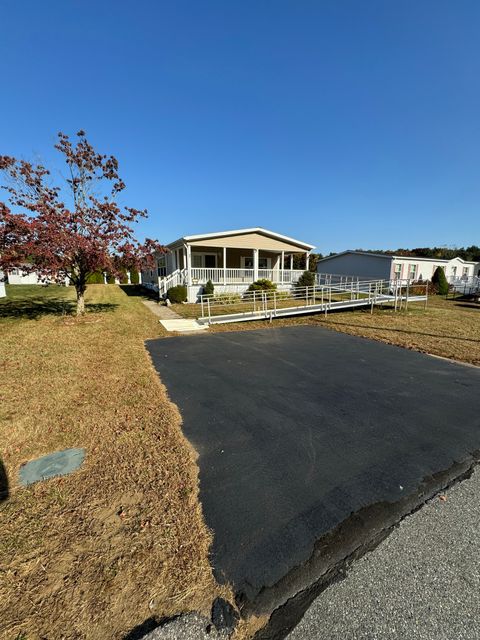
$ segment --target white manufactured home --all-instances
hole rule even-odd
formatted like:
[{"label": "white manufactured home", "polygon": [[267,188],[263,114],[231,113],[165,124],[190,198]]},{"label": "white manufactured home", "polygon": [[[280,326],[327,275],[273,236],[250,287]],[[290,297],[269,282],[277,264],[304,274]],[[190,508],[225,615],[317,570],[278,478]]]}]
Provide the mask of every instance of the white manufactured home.
[{"label": "white manufactured home", "polygon": [[319,261],[317,267],[318,273],[351,276],[357,276],[368,279],[381,279],[390,280],[395,279],[430,280],[437,267],[442,267],[448,279],[469,279],[478,273],[478,263],[466,261],[458,257],[449,260],[407,256],[378,254],[359,251],[346,251],[325,258]]},{"label": "white manufactured home", "polygon": [[214,284],[216,293],[243,293],[251,283],[259,279],[267,279],[277,284],[278,289],[290,288],[298,279],[304,270],[293,270],[293,256],[303,254],[308,268],[309,255],[314,246],[263,228],[258,227],[237,230],[185,236],[167,245],[168,253],[156,256],[157,268],[142,271],[142,283],[164,295],[170,287],[182,284],[187,285],[187,298],[189,302],[196,302],[208,280]]},{"label": "white manufactured home", "polygon": [[19,268],[15,268],[7,271],[7,280],[9,284],[14,285],[20,285],[42,284],[41,280],[38,276],[36,272],[26,272]]},{"label": "white manufactured home", "polygon": [[[13,285],[37,285],[58,284],[57,280],[52,277],[42,277],[35,271],[25,271],[21,268],[15,268],[8,270],[6,275],[8,284]],[[63,283],[67,286],[69,283],[68,278],[64,278]]]}]

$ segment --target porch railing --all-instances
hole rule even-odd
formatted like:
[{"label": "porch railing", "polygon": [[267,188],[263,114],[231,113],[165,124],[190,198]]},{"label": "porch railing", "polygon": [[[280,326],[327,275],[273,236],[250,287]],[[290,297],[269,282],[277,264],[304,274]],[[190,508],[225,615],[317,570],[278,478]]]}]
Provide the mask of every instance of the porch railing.
[{"label": "porch railing", "polygon": [[223,268],[192,268],[191,271],[192,283],[205,284],[209,279],[215,284],[222,284],[225,278],[226,284],[234,283],[253,282],[253,269],[232,269],[228,268],[224,270]]},{"label": "porch railing", "polygon": [[271,281],[275,283],[292,283],[297,282],[299,278],[304,271],[300,270],[262,269],[258,270],[259,279],[266,279]]},{"label": "porch railing", "polygon": [[159,295],[162,296],[166,294],[169,288],[177,286],[184,283],[184,272],[178,269],[172,273],[167,276],[163,277],[159,277],[158,282]]},{"label": "porch railing", "polygon": [[[209,280],[218,285],[224,284],[242,284],[254,282],[254,269],[236,268],[191,268],[192,285],[203,285]],[[304,270],[274,269],[258,269],[258,279],[266,279],[271,281],[276,284],[293,284],[297,283]],[[178,269],[167,276],[159,277],[158,282],[159,292],[161,296],[165,294],[169,288],[181,284],[186,284],[187,280],[187,273],[186,269]],[[339,276],[332,274],[316,274],[316,284],[320,285],[325,284],[346,284],[355,281],[359,281],[359,277],[345,276]]]},{"label": "porch railing", "polygon": [[480,292],[480,276],[451,276],[446,278],[448,282],[453,289],[458,292],[462,292],[466,294]]},{"label": "porch railing", "polygon": [[[233,284],[250,283],[254,281],[254,270],[241,268],[228,268],[224,270],[223,268],[191,268],[192,283],[197,284],[205,284],[209,279],[215,284]],[[289,283],[296,282],[303,272],[299,270],[258,269],[258,279],[268,279],[275,283]]]}]

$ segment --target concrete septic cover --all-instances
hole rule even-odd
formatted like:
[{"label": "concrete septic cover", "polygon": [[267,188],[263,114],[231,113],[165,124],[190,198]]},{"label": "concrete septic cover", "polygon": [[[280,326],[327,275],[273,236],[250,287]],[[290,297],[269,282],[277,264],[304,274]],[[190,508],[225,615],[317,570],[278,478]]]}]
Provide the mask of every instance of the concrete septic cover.
[{"label": "concrete septic cover", "polygon": [[80,467],[84,460],[85,456],[85,450],[81,448],[71,448],[49,454],[26,463],[20,469],[20,484],[26,486],[39,481],[59,476],[67,475]]}]

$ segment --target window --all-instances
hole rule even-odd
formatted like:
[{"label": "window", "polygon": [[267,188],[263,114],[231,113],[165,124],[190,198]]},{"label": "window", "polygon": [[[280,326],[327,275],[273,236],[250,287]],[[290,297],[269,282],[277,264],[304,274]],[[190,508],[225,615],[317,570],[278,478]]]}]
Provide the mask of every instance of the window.
[{"label": "window", "polygon": [[402,266],[400,263],[395,263],[394,266],[394,273],[395,279],[397,279],[401,278]]},{"label": "window", "polygon": [[161,256],[157,261],[157,272],[159,277],[163,277],[167,275],[166,263],[166,259],[165,256]]},{"label": "window", "polygon": [[457,274],[457,268],[458,267],[454,266],[452,268],[452,275],[454,278]]},{"label": "window", "polygon": [[[242,268],[247,269],[254,269],[254,263],[253,256],[242,256],[241,260],[241,264]],[[271,269],[271,258],[259,257],[258,262],[258,269]]]},{"label": "window", "polygon": [[469,271],[468,267],[463,267],[462,274],[462,279],[467,279],[468,277],[468,271]]},{"label": "window", "polygon": [[416,278],[417,269],[417,265],[415,264],[409,264],[408,273],[408,278],[413,280],[414,279]]},{"label": "window", "polygon": [[209,253],[210,254],[202,253],[192,253],[192,264],[193,268],[217,268],[217,255]]},{"label": "window", "polygon": [[204,257],[204,264],[205,268],[216,268],[217,264],[217,259],[216,255],[210,254],[205,254]]}]

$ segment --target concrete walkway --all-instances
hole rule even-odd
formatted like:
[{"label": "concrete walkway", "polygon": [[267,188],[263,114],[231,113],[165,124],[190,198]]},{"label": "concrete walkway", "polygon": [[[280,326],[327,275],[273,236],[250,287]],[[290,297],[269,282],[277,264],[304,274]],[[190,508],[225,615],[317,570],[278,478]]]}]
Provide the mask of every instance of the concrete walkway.
[{"label": "concrete walkway", "polygon": [[187,333],[202,332],[208,329],[208,325],[199,324],[196,319],[192,319],[184,318],[166,306],[157,303],[152,300],[142,300],[143,304],[153,313],[158,317],[160,322],[165,329],[170,332],[181,333]]},{"label": "concrete walkway", "polygon": [[160,320],[160,322],[165,329],[170,332],[182,333],[189,332],[202,332],[208,329],[208,325],[203,325],[199,323],[196,319],[177,318],[175,319],[170,319]]},{"label": "concrete walkway", "polygon": [[181,316],[168,307],[160,304],[152,300],[142,300],[142,302],[148,309],[162,320],[167,320],[180,319]]}]

